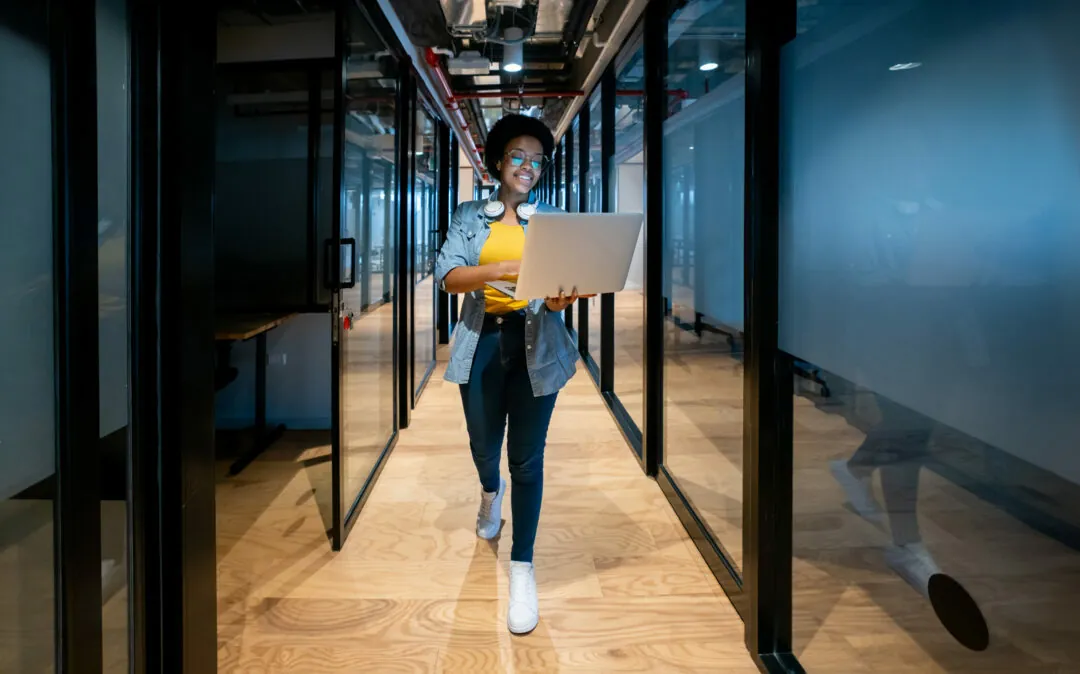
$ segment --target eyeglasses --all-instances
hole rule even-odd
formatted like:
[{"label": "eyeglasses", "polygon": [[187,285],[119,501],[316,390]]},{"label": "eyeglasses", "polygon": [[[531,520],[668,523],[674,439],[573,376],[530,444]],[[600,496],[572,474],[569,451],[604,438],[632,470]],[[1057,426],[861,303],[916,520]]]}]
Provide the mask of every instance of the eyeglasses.
[{"label": "eyeglasses", "polygon": [[547,157],[540,155],[530,155],[522,150],[512,150],[505,155],[510,161],[512,167],[518,168],[524,165],[528,162],[530,167],[533,171],[538,173],[543,171],[547,164]]}]

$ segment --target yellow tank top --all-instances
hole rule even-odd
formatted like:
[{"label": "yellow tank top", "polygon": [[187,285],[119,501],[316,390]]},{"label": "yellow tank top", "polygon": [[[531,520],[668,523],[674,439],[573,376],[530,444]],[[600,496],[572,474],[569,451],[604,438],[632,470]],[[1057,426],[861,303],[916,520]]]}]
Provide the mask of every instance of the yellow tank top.
[{"label": "yellow tank top", "polygon": [[[524,229],[519,226],[495,222],[491,224],[490,234],[480,251],[479,264],[484,265],[513,260],[521,260],[525,239]],[[528,301],[516,300],[490,287],[484,287],[486,313],[497,314],[504,314],[525,309]]]}]

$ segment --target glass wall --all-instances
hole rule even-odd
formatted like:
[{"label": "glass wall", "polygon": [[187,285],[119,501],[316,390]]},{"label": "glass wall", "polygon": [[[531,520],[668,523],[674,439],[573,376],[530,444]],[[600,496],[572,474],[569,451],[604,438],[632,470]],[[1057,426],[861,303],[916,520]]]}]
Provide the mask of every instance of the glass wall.
[{"label": "glass wall", "polygon": [[556,169],[554,187],[556,194],[556,202],[558,207],[564,210],[568,210],[567,197],[567,185],[565,179],[567,155],[567,139],[564,135],[557,146],[556,155]]},{"label": "glass wall", "polygon": [[0,79],[4,84],[4,100],[0,107],[0,261],[0,347],[6,360],[0,372],[0,541],[0,657],[0,672],[41,672],[54,670],[54,553],[53,520],[56,464],[54,330],[52,109],[48,17],[46,3],[21,3],[0,8]]},{"label": "glass wall", "polygon": [[436,325],[436,291],[433,274],[438,245],[437,183],[438,156],[437,129],[436,121],[421,105],[415,112],[414,167],[414,210],[413,219],[415,247],[414,252],[415,297],[414,302],[414,394],[419,394],[435,363]]},{"label": "glass wall", "polygon": [[[601,87],[597,86],[589,99],[588,132],[586,137],[589,144],[588,153],[589,157],[588,164],[584,169],[586,173],[586,186],[587,212],[601,212],[603,204],[602,155],[602,117],[601,102],[602,96]],[[599,368],[601,361],[601,296],[586,300],[588,304],[588,354]]]},{"label": "glass wall", "polygon": [[693,0],[670,18],[668,29],[668,117],[664,124],[665,222],[663,286],[669,315],[665,331],[665,468],[736,569],[742,566],[743,381],[742,375],[744,191],[745,5]]},{"label": "glass wall", "polygon": [[345,483],[344,496],[347,513],[395,431],[394,384],[394,305],[398,299],[394,291],[396,248],[393,233],[397,140],[394,134],[397,85],[395,60],[381,55],[385,45],[354,3],[348,3],[347,25],[350,35],[346,69],[346,102],[343,189],[345,193],[341,221],[341,238],[355,240],[355,255],[347,261],[354,269],[355,285],[341,291],[343,326],[341,352],[341,396],[342,452]]},{"label": "glass wall", "polygon": [[[612,180],[614,185],[613,211],[627,213],[643,213],[644,175],[643,151],[644,135],[644,73],[643,50],[639,37],[625,45],[616,65],[617,90],[615,100],[615,138]],[[644,427],[643,367],[644,359],[643,322],[644,316],[644,233],[642,229],[628,275],[624,291],[615,295],[614,393],[639,429]]]},{"label": "glass wall", "polygon": [[[232,314],[295,311],[309,306],[316,281],[322,280],[309,265],[308,194],[308,140],[306,130],[309,122],[307,97],[295,98],[295,93],[309,91],[309,69],[291,64],[267,64],[257,69],[231,64],[218,67],[218,106],[214,201],[215,308]],[[328,228],[319,232],[318,241],[323,241],[331,235]]]},{"label": "glass wall", "polygon": [[578,212],[580,208],[579,186],[580,154],[579,150],[580,138],[580,125],[579,118],[575,117],[574,121],[564,137],[566,149],[568,154],[564,154],[564,166],[563,177],[566,184],[567,198],[567,211],[572,212]]},{"label": "glass wall", "polygon": [[128,232],[130,196],[129,151],[130,126],[128,10],[126,0],[97,0],[98,179],[99,379],[100,390],[101,516],[101,576],[103,600],[103,655],[105,672],[128,672],[128,615],[127,475],[129,403],[128,380]]},{"label": "glass wall", "polygon": [[927,0],[863,4],[799,3],[799,37],[784,48],[780,343],[801,369],[794,405],[794,647],[808,671],[1064,672],[1080,670],[1076,599],[1080,594],[1080,399],[1072,348],[1080,338],[1080,83],[1074,72],[1080,64],[1080,4],[1066,0],[939,3]]}]

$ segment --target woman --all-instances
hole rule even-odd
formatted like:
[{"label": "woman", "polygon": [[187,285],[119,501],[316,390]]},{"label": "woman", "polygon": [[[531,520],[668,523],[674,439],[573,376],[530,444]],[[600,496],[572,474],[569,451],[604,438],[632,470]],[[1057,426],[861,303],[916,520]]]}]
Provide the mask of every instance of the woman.
[{"label": "woman", "polygon": [[540,120],[512,114],[501,119],[488,134],[484,161],[491,175],[498,177],[497,200],[463,203],[457,208],[436,265],[436,278],[446,292],[466,295],[459,324],[455,330],[446,380],[459,384],[471,449],[483,493],[475,530],[480,538],[490,540],[500,532],[502,503],[507,484],[500,475],[501,444],[506,430],[513,531],[510,570],[510,598],[507,621],[510,632],[524,635],[536,627],[539,617],[533,560],[533,547],[541,508],[544,452],[548,428],[558,393],[576,372],[577,353],[561,313],[577,299],[576,293],[532,302],[514,300],[487,285],[492,281],[517,279],[529,215],[559,211],[530,197],[554,151],[554,136]]}]

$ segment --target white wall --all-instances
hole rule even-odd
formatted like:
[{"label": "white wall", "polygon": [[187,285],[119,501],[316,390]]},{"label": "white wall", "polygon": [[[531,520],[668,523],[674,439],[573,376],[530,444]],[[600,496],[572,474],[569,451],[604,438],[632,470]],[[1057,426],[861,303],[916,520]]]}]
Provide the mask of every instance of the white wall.
[{"label": "white wall", "polygon": [[468,160],[468,156],[464,151],[459,149],[458,168],[459,173],[458,190],[458,204],[473,200],[475,185],[475,172]]},{"label": "white wall", "polygon": [[[329,429],[331,421],[331,355],[329,314],[301,314],[267,334],[267,349],[269,364],[267,368],[267,423],[284,423],[291,429]],[[226,429],[248,427],[254,421],[255,339],[233,344],[230,363],[240,371],[237,379],[217,394],[215,411],[217,427]],[[283,354],[286,362],[280,362]]]},{"label": "white wall", "polygon": [[[643,213],[643,191],[644,169],[643,164],[627,162],[618,166],[617,171],[616,211],[624,213]],[[643,288],[644,276],[644,228],[642,228],[628,274],[625,290],[630,291],[639,291]]]}]

